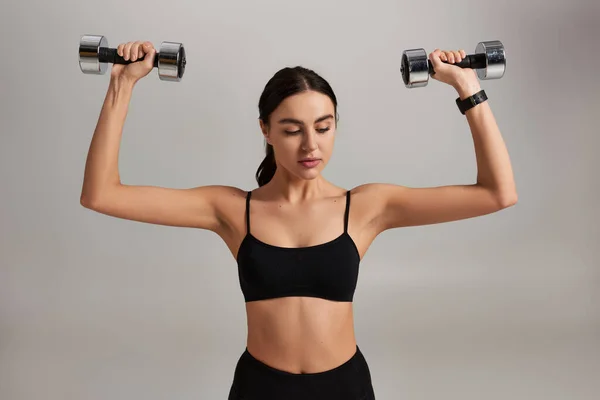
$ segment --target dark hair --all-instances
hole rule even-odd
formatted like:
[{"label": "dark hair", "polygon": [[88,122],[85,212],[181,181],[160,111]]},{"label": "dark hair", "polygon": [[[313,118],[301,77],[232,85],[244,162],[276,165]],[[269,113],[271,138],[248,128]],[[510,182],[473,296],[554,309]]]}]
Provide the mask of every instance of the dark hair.
[{"label": "dark hair", "polygon": [[[259,110],[259,118],[265,125],[269,125],[269,118],[271,114],[285,98],[306,91],[313,90],[329,96],[333,103],[336,121],[338,120],[337,107],[337,99],[331,87],[327,81],[312,70],[299,66],[294,67],[287,67],[280,70],[268,81],[260,98],[258,106]],[[267,184],[274,176],[276,169],[275,155],[272,145],[266,143],[266,156],[259,166],[256,175],[256,179],[259,186]]]}]

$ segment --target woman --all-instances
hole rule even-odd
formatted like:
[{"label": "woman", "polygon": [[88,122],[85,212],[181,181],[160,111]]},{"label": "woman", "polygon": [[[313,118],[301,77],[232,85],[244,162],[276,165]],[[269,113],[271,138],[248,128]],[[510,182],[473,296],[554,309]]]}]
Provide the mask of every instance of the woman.
[{"label": "woman", "polygon": [[[347,190],[328,182],[321,174],[332,154],[337,121],[337,100],[329,84],[313,71],[299,67],[282,69],[268,82],[259,101],[260,127],[267,143],[267,154],[256,174],[259,187],[249,192],[233,187],[215,185],[184,189],[123,185],[119,178],[118,159],[121,134],[133,88],[137,82],[151,71],[156,51],[151,43],[138,41],[119,45],[117,51],[125,60],[140,61],[126,65],[113,65],[109,87],[88,154],[81,198],[84,207],[115,217],[156,224],[199,228],[213,231],[221,237],[237,261],[240,285],[246,302],[248,333],[246,348],[237,362],[228,400],[309,399],[327,399],[362,400],[375,398],[368,365],[356,342],[353,330],[352,302],[357,281],[360,262],[375,237],[385,230],[399,227],[439,223],[474,217],[498,211],[516,203],[517,196],[508,154],[488,103],[484,101],[466,112],[476,151],[478,175],[475,184],[422,188],[411,188],[390,184],[366,184]],[[442,51],[437,49],[428,56],[437,73],[432,78],[453,86],[463,100],[479,91],[479,82],[474,71],[450,65],[465,57],[464,51]]]}]

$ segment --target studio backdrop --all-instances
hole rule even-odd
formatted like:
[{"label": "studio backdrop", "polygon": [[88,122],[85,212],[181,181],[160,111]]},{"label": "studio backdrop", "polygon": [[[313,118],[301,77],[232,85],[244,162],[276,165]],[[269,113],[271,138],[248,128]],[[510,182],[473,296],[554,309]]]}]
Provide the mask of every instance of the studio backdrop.
[{"label": "studio backdrop", "polygon": [[157,67],[135,87],[122,137],[118,166],[123,183],[181,188],[219,184],[255,189],[255,173],[264,156],[264,140],[258,124],[258,99],[268,79],[282,67],[300,65],[315,70],[330,82],[339,100],[339,123],[333,157],[324,172],[326,178],[347,189],[368,182],[385,182],[415,187],[473,183],[477,173],[473,144],[466,118],[456,109],[454,89],[431,79],[426,87],[406,88],[400,69],[404,49],[463,49],[472,54],[480,41],[501,40],[506,49],[506,70],[503,78],[481,82],[510,154],[520,200],[515,206],[484,217],[443,224],[391,230],[376,238],[362,262],[354,306],[357,341],[370,365],[377,399],[597,400],[600,365],[599,127],[600,2],[589,0],[483,2],[479,1],[242,1],[53,1],[4,2],[0,12],[1,53],[0,100],[0,400],[225,399],[235,364],[246,343],[246,318],[235,261],[220,237],[208,231],[152,225],[108,217],[80,206],[80,197],[86,156],[110,79],[110,65],[104,75],[85,74],[80,70],[78,49],[82,35],[104,35],[110,47],[133,40],[150,40],[158,49],[164,40],[185,45],[187,61],[181,81],[161,80]]}]

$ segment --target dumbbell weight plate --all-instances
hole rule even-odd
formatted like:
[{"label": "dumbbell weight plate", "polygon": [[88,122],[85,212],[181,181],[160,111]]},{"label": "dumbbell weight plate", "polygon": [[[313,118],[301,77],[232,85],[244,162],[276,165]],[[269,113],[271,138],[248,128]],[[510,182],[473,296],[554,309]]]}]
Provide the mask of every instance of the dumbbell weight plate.
[{"label": "dumbbell weight plate", "polygon": [[492,41],[480,42],[476,47],[475,54],[485,54],[487,63],[486,68],[475,69],[480,80],[498,79],[502,78],[505,72],[506,66],[506,57],[504,45],[499,41]]},{"label": "dumbbell weight plate", "polygon": [[99,48],[108,48],[108,44],[107,39],[103,36],[89,35],[85,35],[80,39],[79,52],[79,62],[80,68],[83,73],[100,75],[105,74],[107,67],[107,63],[99,61]]},{"label": "dumbbell weight plate", "polygon": [[427,54],[424,49],[411,49],[403,52],[401,63],[401,73],[404,83],[407,88],[412,88],[423,87],[427,85],[429,78],[429,63]]},{"label": "dumbbell weight plate", "polygon": [[[81,71],[87,74],[96,74],[101,75],[106,73],[108,62],[104,61],[107,58],[112,59],[110,52],[114,52],[114,49],[108,49],[108,42],[104,36],[94,35],[85,35],[80,39],[79,54],[79,63]],[[184,46],[180,43],[168,42],[163,42],[157,55],[154,61],[154,66],[158,68],[158,72],[160,80],[173,81],[180,81],[185,71],[186,63],[186,55]],[[113,55],[121,60],[121,56]]]},{"label": "dumbbell weight plate", "polygon": [[171,42],[162,42],[158,55],[158,72],[160,80],[173,81],[180,81],[184,74],[186,63],[186,56],[185,49],[182,44]]}]

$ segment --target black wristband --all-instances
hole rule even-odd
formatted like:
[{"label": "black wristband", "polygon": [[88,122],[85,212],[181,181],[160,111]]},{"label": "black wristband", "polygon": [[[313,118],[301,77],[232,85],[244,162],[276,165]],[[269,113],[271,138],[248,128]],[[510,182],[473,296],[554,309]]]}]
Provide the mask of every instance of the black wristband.
[{"label": "black wristband", "polygon": [[461,100],[459,96],[456,100],[456,103],[462,115],[465,115],[466,111],[487,100],[488,98],[484,90],[480,90],[480,91],[462,100]]}]

